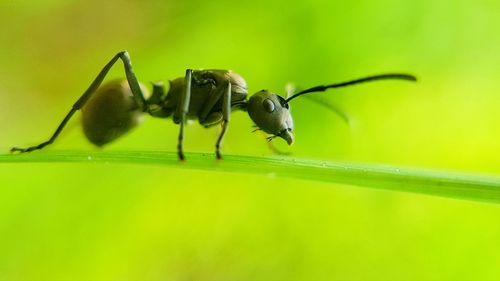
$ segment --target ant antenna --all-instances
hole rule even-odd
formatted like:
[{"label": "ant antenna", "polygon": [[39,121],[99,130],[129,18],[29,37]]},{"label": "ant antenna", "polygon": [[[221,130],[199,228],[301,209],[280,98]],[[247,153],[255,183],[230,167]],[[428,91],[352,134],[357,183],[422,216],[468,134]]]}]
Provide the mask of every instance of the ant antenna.
[{"label": "ant antenna", "polygon": [[314,92],[322,92],[328,89],[332,88],[336,88],[348,86],[361,83],[379,80],[383,80],[396,79],[412,81],[417,81],[417,78],[415,76],[408,74],[402,74],[397,73],[393,74],[385,74],[370,76],[349,81],[345,82],[319,86],[313,87],[299,92],[286,99],[287,103],[293,99],[304,94]]}]

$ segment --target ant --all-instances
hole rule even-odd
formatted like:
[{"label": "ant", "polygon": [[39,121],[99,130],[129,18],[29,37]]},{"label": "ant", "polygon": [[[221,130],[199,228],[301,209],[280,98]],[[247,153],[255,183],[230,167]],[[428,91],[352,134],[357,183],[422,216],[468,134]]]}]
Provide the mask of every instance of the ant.
[{"label": "ant", "polygon": [[[290,111],[289,102],[302,95],[315,92],[322,92],[328,89],[348,86],[360,83],[379,80],[396,79],[417,81],[413,75],[396,73],[376,75],[340,83],[314,87],[295,93],[286,99],[267,90],[262,90],[256,93],[247,100],[247,84],[243,77],[231,70],[197,70],[187,69],[184,76],[170,81],[169,91],[165,92],[164,85],[159,82],[153,83],[151,96],[144,85],[139,83],[133,71],[130,57],[126,50],[118,53],[107,63],[84,93],[73,105],[48,141],[26,148],[13,147],[10,151],[23,153],[41,149],[53,143],[75,112],[81,109],[83,131],[89,141],[100,147],[118,138],[140,123],[143,113],[147,113],[153,117],[164,118],[172,117],[174,123],[180,125],[177,150],[179,159],[184,161],[183,143],[184,129],[187,119],[197,119],[201,125],[207,128],[219,124],[223,126],[216,142],[216,159],[222,159],[220,147],[229,125],[231,110],[246,110],[257,128],[271,135],[269,141],[277,137],[284,139],[290,146],[294,140],[294,124]],[[110,81],[100,86],[110,69],[119,60],[123,61],[126,79]]]}]

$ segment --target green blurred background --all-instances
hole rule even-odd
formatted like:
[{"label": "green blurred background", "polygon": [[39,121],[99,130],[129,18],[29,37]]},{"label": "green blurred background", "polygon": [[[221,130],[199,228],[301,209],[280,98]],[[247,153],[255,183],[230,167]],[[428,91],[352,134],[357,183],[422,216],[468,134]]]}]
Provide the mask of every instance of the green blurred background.
[{"label": "green blurred background", "polygon": [[[235,70],[246,78],[251,93],[264,88],[284,94],[284,85],[290,82],[302,88],[385,72],[411,72],[421,79],[418,84],[388,81],[329,91],[323,98],[347,112],[352,121],[348,126],[337,115],[307,99],[297,99],[292,106],[296,125],[296,143],[290,149],[278,140],[275,145],[296,157],[387,164],[500,175],[499,89],[500,2],[492,0],[346,1],[222,1],[94,1],[18,1],[0,0],[0,150],[6,152],[11,146],[36,144],[50,135],[58,123],[101,68],[117,51],[128,49],[140,81],[168,80],[183,75],[185,68],[218,68]],[[0,164],[0,280],[500,280],[500,209],[498,205],[279,178],[175,169],[160,166],[83,164]],[[178,128],[169,120],[150,119],[130,134],[105,148],[109,150],[175,150]],[[223,150],[227,154],[272,155],[262,135],[250,133],[252,123],[245,112],[234,112]],[[205,130],[195,123],[187,128],[186,151],[212,152],[218,130]],[[76,117],[51,150],[95,150],[85,139]],[[124,76],[121,65],[112,71],[109,78]]]}]

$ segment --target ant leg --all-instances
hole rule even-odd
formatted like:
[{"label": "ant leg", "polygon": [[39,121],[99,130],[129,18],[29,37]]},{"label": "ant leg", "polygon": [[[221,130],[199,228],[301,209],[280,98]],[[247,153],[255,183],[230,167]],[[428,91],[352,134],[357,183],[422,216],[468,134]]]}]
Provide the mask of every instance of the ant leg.
[{"label": "ant leg", "polygon": [[178,145],[177,147],[179,160],[184,160],[185,158],[183,151],[183,134],[184,126],[187,120],[187,115],[189,108],[191,94],[191,90],[192,70],[187,68],[185,78],[185,91],[182,93],[180,101],[177,108],[177,114],[180,118],[180,130],[178,138]]},{"label": "ant leg", "polygon": [[53,143],[75,112],[81,108],[98,88],[109,71],[118,59],[121,59],[123,62],[127,79],[132,92],[137,102],[143,111],[147,111],[147,107],[144,96],[138,82],[132,69],[130,57],[127,51],[122,51],[117,54],[107,63],[94,80],[89,87],[75,103],[59,125],[49,140],[41,143],[35,146],[24,148],[13,147],[10,152],[19,152],[23,153],[41,149],[48,145]]},{"label": "ant leg", "polygon": [[205,125],[206,122],[208,117],[212,112],[211,112],[213,108],[221,98],[223,98],[226,88],[227,87],[217,87],[217,89],[210,91],[209,97],[208,97],[206,102],[203,106],[199,115],[199,120],[202,125]]},{"label": "ant leg", "polygon": [[215,125],[223,121],[223,116],[222,112],[212,112],[214,107],[224,96],[227,90],[225,86],[221,85],[214,90],[210,92],[209,96],[204,104],[198,117],[200,124],[206,127],[211,127],[209,126]]},{"label": "ant leg", "polygon": [[37,145],[26,148],[12,147],[10,151],[13,152],[19,152],[21,153],[30,152],[34,150],[38,150],[43,148],[48,145],[54,142],[54,141],[60,133],[77,109],[73,108],[72,108],[59,125],[56,130],[53,134],[48,141],[43,142]]},{"label": "ant leg", "polygon": [[80,98],[73,106],[73,108],[80,109],[98,88],[109,71],[110,69],[118,59],[121,59],[123,63],[127,80],[129,84],[131,90],[137,103],[143,110],[145,113],[147,110],[147,106],[145,98],[143,93],[140,87],[137,79],[133,71],[130,57],[127,51],[122,51],[117,54],[108,62],[95,79],[90,86]]},{"label": "ant leg", "polygon": [[220,134],[216,143],[216,158],[218,159],[222,159],[220,151],[220,146],[225,134],[227,130],[230,119],[231,109],[231,84],[232,83],[228,82],[223,98],[222,109],[223,120],[222,123],[222,130]]}]

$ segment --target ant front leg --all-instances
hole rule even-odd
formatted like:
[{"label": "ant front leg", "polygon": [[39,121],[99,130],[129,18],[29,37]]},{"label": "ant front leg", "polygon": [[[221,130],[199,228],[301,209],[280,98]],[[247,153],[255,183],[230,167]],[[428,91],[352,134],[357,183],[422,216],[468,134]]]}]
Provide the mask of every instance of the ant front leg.
[{"label": "ant front leg", "polygon": [[179,160],[186,160],[183,151],[183,136],[184,126],[187,120],[187,115],[189,108],[191,93],[192,70],[187,68],[185,78],[185,89],[182,93],[180,101],[177,107],[177,115],[180,119],[180,130],[178,138],[178,145],[177,147]]},{"label": "ant front leg", "polygon": [[222,125],[222,130],[220,134],[216,143],[216,158],[218,159],[222,159],[220,151],[220,146],[223,139],[227,130],[230,119],[231,109],[231,84],[232,83],[228,82],[225,93],[224,92],[222,107],[222,114],[223,118]]},{"label": "ant front leg", "polygon": [[118,59],[121,59],[123,62],[128,83],[135,99],[137,103],[144,112],[148,110],[144,95],[140,87],[137,79],[133,71],[129,54],[125,50],[117,54],[107,63],[94,80],[89,87],[75,103],[59,125],[56,130],[50,138],[50,139],[35,146],[24,148],[13,147],[10,152],[19,152],[23,153],[41,149],[48,145],[53,143],[76,111],[82,108],[92,95],[99,87],[112,66],[115,64]]},{"label": "ant front leg", "polygon": [[[210,92],[210,95],[206,103],[203,107],[199,116],[200,124],[206,127],[210,127],[214,125],[218,124],[222,122],[222,130],[217,140],[216,145],[216,155],[217,159],[221,159],[220,147],[225,134],[227,130],[230,119],[231,107],[231,95],[232,87],[230,82],[228,80],[226,86],[220,87]],[[222,98],[222,106],[221,111],[213,111],[214,107]]]}]

